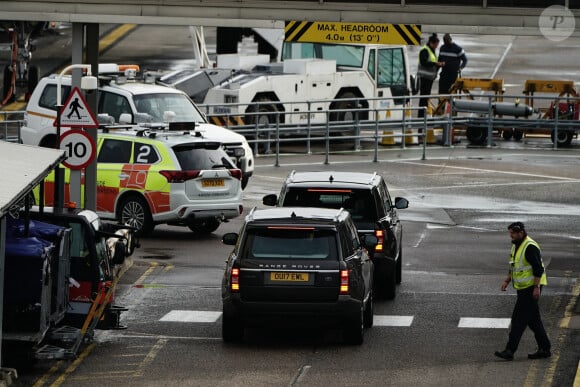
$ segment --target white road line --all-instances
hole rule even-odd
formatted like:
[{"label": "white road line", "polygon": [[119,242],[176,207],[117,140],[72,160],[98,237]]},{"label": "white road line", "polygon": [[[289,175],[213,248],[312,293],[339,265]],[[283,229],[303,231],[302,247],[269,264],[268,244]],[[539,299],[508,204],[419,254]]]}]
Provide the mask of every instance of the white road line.
[{"label": "white road line", "polygon": [[465,317],[461,317],[457,328],[484,328],[501,329],[505,329],[509,328],[510,322],[510,318],[481,318]]},{"label": "white road line", "polygon": [[509,43],[504,51],[503,55],[501,56],[492,73],[490,77],[492,80],[496,75],[512,47],[513,43],[513,39],[512,42]]},{"label": "white road line", "polygon": [[379,315],[375,315],[373,319],[373,325],[376,326],[402,327],[410,327],[413,321],[414,316],[393,316]]},{"label": "white road line", "polygon": [[406,161],[402,163],[420,166],[428,166],[436,168],[453,169],[464,170],[466,171],[485,172],[497,174],[515,175],[520,176],[533,177],[551,180],[557,180],[579,182],[579,179],[546,175],[534,174],[518,172],[488,169],[477,168],[445,165],[424,163],[416,162]]},{"label": "white road line", "polygon": [[[215,323],[221,316],[223,312],[209,311],[199,311],[173,310],[162,317],[159,321],[170,322],[203,323]],[[458,324],[457,328],[474,328],[497,329],[505,329],[509,328],[510,322],[510,318],[489,318],[461,317]],[[377,327],[411,327],[415,316],[390,315],[375,315],[373,325]],[[150,336],[153,338],[162,338],[167,336]]]},{"label": "white road line", "polygon": [[158,321],[171,322],[182,322],[205,323],[213,323],[217,321],[221,316],[223,312],[207,311],[199,311],[177,310],[173,310],[164,316]]}]

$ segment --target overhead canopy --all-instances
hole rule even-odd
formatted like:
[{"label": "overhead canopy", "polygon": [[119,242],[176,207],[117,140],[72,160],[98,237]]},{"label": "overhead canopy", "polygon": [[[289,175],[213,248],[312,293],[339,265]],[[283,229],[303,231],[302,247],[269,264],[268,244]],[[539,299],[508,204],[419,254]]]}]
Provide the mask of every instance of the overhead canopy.
[{"label": "overhead canopy", "polygon": [[[403,24],[418,24],[423,26],[423,31],[458,33],[478,33],[540,36],[539,19],[550,3],[559,4],[561,9],[549,12],[545,17],[548,27],[555,29],[567,29],[570,24],[572,36],[580,36],[580,29],[573,27],[580,24],[580,14],[577,0],[556,1],[536,0],[389,0],[301,0],[297,1],[281,0],[217,0],[211,1],[155,0],[122,0],[112,1],[90,0],[2,0],[2,20],[71,22],[76,23],[150,24],[165,25],[248,27],[257,28],[284,28],[284,22],[288,20],[335,22],[357,22]],[[573,11],[563,11],[563,5],[569,6]]]},{"label": "overhead canopy", "polygon": [[2,218],[16,202],[26,195],[29,191],[41,182],[65,157],[64,151],[60,150],[18,144],[0,141],[0,168],[2,171],[0,174],[0,218]]}]

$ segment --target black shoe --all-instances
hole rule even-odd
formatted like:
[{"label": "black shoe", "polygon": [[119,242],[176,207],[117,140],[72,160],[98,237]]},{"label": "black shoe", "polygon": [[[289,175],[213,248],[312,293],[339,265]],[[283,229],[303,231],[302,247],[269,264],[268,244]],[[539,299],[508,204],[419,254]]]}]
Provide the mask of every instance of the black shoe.
[{"label": "black shoe", "polygon": [[528,358],[531,359],[536,359],[547,358],[551,357],[551,352],[548,350],[539,349],[535,352],[536,353],[528,354]]},{"label": "black shoe", "polygon": [[496,354],[494,355],[505,360],[513,360],[514,357],[513,352],[509,351],[511,350],[506,349],[506,350],[499,352],[501,351],[497,351],[493,354]]}]

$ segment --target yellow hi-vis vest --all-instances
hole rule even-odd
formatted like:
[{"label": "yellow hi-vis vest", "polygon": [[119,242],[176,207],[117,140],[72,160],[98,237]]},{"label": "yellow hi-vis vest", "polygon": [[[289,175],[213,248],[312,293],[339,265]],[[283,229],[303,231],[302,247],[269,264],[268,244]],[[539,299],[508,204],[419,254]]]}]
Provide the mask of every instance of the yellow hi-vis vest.
[{"label": "yellow hi-vis vest", "polygon": [[[436,79],[439,68],[435,66],[431,67],[427,67],[421,64],[420,59],[419,61],[418,70],[417,74],[421,77],[432,80]],[[428,45],[424,45],[420,51],[427,50],[429,57],[428,61],[433,63],[437,63],[437,58],[435,54]]]},{"label": "yellow hi-vis vest", "polygon": [[[510,269],[513,285],[516,290],[524,289],[534,285],[534,276],[532,267],[526,259],[525,255],[525,251],[528,246],[532,245],[536,247],[540,250],[539,244],[529,237],[527,235],[516,251],[516,246],[512,245],[510,257]],[[545,269],[540,282],[541,285],[547,285],[547,278]],[[544,267],[543,261],[541,259],[542,267]]]}]

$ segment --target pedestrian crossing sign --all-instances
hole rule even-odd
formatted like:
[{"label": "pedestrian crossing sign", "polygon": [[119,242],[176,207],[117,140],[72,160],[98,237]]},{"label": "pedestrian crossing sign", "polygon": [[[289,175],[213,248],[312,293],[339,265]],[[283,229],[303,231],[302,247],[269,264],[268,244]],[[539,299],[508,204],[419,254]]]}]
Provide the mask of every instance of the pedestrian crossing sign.
[{"label": "pedestrian crossing sign", "polygon": [[[74,87],[60,111],[60,127],[81,128],[98,128],[98,122],[94,114],[88,105],[79,88],[78,87]],[[53,126],[57,127],[58,121],[58,117],[54,122]]]}]

